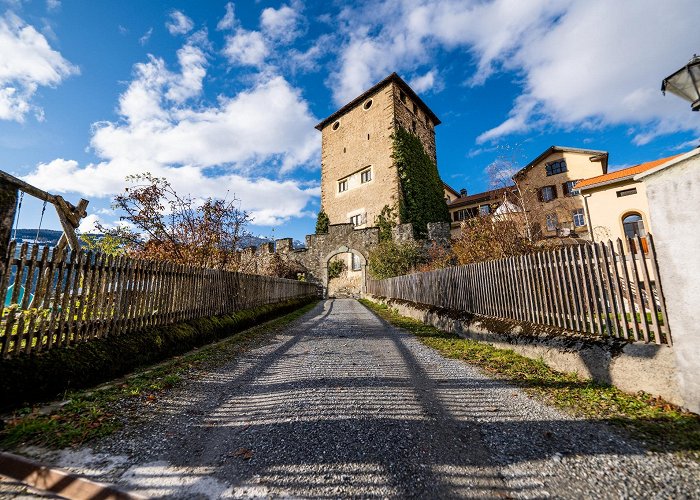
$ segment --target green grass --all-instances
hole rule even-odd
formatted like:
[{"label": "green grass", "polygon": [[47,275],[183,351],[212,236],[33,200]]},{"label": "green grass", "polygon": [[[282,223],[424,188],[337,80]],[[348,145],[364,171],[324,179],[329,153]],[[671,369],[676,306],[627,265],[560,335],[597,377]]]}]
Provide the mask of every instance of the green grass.
[{"label": "green grass", "polygon": [[416,335],[421,342],[435,349],[448,358],[459,359],[478,366],[495,377],[507,380],[523,388],[530,394],[571,414],[593,420],[603,421],[624,429],[637,438],[643,440],[652,450],[679,451],[700,461],[700,416],[685,411],[663,400],[641,392],[636,395],[630,395],[612,386],[578,378],[576,374],[559,372],[551,369],[543,361],[524,357],[511,350],[495,348],[489,344],[462,338],[400,315],[394,309],[362,298],[362,303],[387,321]]},{"label": "green grass", "polygon": [[24,408],[15,412],[11,418],[5,421],[5,426],[0,432],[0,449],[13,449],[21,445],[36,445],[54,448],[60,448],[77,445],[109,434],[120,428],[123,420],[117,412],[121,400],[137,398],[147,412],[149,403],[158,399],[163,392],[181,384],[192,370],[204,369],[222,364],[246,349],[252,342],[263,334],[281,329],[313,308],[317,302],[312,302],[288,314],[236,334],[217,343],[209,345],[134,374],[101,388],[66,393],[66,398],[69,402],[48,415],[41,415],[31,408]]}]

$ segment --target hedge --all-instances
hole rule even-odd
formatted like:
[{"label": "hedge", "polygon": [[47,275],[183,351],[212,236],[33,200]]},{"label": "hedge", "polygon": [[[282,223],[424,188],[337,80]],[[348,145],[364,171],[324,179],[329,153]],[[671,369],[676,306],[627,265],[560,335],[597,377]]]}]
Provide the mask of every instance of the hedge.
[{"label": "hedge", "polygon": [[203,318],[175,324],[150,328],[122,335],[103,338],[69,347],[50,350],[0,361],[0,411],[54,398],[67,390],[91,387],[124,375],[138,368],[152,364],[226,337],[273,318],[291,312],[317,298],[294,299],[283,303],[241,311],[231,315]]}]

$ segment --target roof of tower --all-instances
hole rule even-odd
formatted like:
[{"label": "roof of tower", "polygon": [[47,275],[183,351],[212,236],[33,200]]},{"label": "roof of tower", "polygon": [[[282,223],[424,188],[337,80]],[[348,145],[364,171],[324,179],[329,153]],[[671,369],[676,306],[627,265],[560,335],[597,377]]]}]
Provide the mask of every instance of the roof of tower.
[{"label": "roof of tower", "polygon": [[435,125],[439,125],[441,121],[424,102],[398,74],[394,72],[352,100],[332,114],[317,124],[314,128],[321,130],[326,125],[344,114],[351,109],[355,107],[367,98],[375,93],[380,89],[393,82],[403,89],[412,100],[422,107],[424,111]]}]

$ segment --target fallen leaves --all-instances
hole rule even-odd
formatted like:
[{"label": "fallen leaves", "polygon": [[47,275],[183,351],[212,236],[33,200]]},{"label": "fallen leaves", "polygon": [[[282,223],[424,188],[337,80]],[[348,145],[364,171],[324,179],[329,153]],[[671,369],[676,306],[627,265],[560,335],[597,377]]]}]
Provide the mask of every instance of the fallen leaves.
[{"label": "fallen leaves", "polygon": [[244,460],[250,460],[254,455],[253,451],[249,449],[245,448],[240,448],[234,452],[232,456],[238,457]]}]

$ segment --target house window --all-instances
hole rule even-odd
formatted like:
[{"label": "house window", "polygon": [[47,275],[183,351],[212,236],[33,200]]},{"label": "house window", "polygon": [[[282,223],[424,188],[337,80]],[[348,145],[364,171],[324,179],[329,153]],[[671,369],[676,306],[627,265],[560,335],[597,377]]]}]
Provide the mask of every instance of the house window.
[{"label": "house window", "polygon": [[457,211],[453,214],[454,221],[461,221],[465,219],[466,217],[466,210],[464,209],[462,209]]},{"label": "house window", "polygon": [[353,271],[357,271],[361,270],[361,261],[358,255],[357,255],[353,253],[352,256],[351,268]]},{"label": "house window", "polygon": [[371,169],[367,169],[367,170],[362,171],[360,175],[361,177],[361,183],[365,183],[371,181],[372,177],[371,173]]},{"label": "house window", "polygon": [[334,130],[334,131],[338,129],[340,125],[340,121],[335,121],[332,126],[332,130]]},{"label": "house window", "polygon": [[548,202],[553,200],[557,198],[556,188],[553,184],[549,186],[545,186],[541,188],[539,192],[540,196],[540,201],[544,202]]},{"label": "house window", "polygon": [[373,103],[372,99],[368,99],[364,104],[363,108],[366,110],[370,109]]},{"label": "house window", "polygon": [[573,218],[573,223],[575,227],[582,227],[586,225],[584,214],[584,210],[581,208],[577,209],[572,212]]},{"label": "house window", "polygon": [[572,180],[574,181],[568,181],[562,184],[562,186],[563,192],[565,196],[576,196],[580,194],[580,191],[575,189],[575,186],[578,181],[576,180]]},{"label": "house window", "polygon": [[566,161],[563,159],[555,161],[549,163],[545,165],[546,171],[546,175],[549,176],[565,172],[567,171]]},{"label": "house window", "polygon": [[556,231],[557,228],[559,224],[558,219],[556,214],[547,214],[546,217],[546,227],[548,231]]},{"label": "house window", "polygon": [[632,189],[627,189],[619,191],[616,192],[618,198],[619,197],[629,196],[632,195],[637,194],[637,189],[635,188],[630,188]]},{"label": "house window", "polygon": [[354,226],[358,226],[364,223],[364,214],[357,214],[350,217],[350,221]]},{"label": "house window", "polygon": [[348,187],[348,182],[346,178],[345,180],[338,181],[338,191],[341,192],[347,191]]},{"label": "house window", "polygon": [[401,102],[405,104],[406,104],[407,101],[406,96],[404,92],[400,90],[399,94]]},{"label": "house window", "polygon": [[418,108],[417,104],[413,103],[413,113],[417,115],[418,113]]},{"label": "house window", "polygon": [[416,120],[413,120],[412,123],[412,130],[415,134],[417,126]]},{"label": "house window", "polygon": [[489,215],[491,213],[491,209],[490,205],[487,204],[479,206],[479,214],[483,216]]}]

